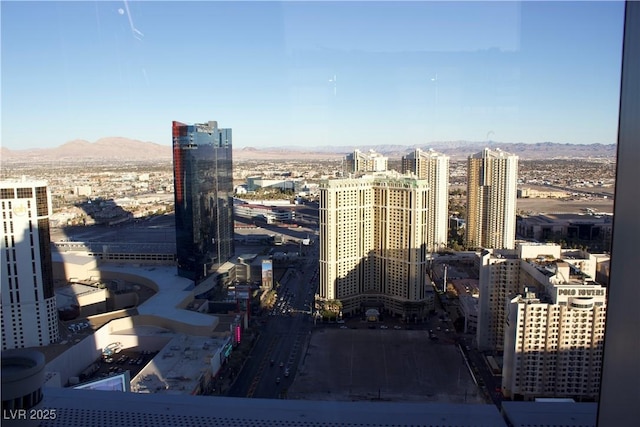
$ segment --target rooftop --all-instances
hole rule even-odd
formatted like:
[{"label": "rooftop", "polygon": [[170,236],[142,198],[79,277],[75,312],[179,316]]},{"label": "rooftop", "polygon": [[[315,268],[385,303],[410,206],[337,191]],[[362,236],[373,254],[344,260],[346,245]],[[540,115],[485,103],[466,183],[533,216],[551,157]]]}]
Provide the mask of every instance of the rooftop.
[{"label": "rooftop", "polygon": [[292,427],[352,427],[359,426],[378,427],[405,426],[444,427],[455,426],[478,427],[498,427],[507,425],[494,405],[368,402],[344,402],[254,399],[200,396],[146,394],[65,389],[47,389],[42,406],[56,410],[56,419],[41,422],[41,427],[63,426],[67,427],[102,426],[163,426],[242,427],[246,426],[259,427],[287,426]]},{"label": "rooftop", "polygon": [[528,223],[549,224],[565,222],[569,222],[573,223],[577,222],[590,223],[611,223],[612,221],[611,214],[605,213],[599,213],[595,215],[574,213],[542,213],[535,215],[527,215],[525,218]]},{"label": "rooftop", "polygon": [[106,264],[101,265],[97,274],[116,277],[129,275],[143,278],[155,284],[157,292],[154,296],[143,303],[136,309],[140,315],[153,315],[193,326],[203,326],[215,329],[218,322],[217,317],[201,313],[190,311],[180,307],[186,307],[189,300],[193,298],[193,281],[178,276],[175,267],[171,266],[138,267],[134,266]]},{"label": "rooftop", "polygon": [[525,402],[503,401],[502,406],[503,411],[513,427],[546,427],[550,426],[559,427],[596,427],[598,403],[549,402]]},{"label": "rooftop", "polygon": [[189,394],[198,387],[201,375],[210,370],[210,361],[216,351],[226,343],[227,339],[217,339],[213,338],[182,335],[178,335],[171,340],[143,369],[131,382],[132,391],[142,393],[179,394]]}]

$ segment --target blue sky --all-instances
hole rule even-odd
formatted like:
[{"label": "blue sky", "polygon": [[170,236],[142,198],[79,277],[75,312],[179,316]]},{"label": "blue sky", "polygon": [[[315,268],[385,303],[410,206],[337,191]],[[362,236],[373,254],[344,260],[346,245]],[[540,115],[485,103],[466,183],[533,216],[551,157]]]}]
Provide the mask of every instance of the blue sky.
[{"label": "blue sky", "polygon": [[171,120],[189,123],[217,120],[221,127],[232,127],[235,147],[401,144],[405,145],[457,140],[514,142],[609,143],[616,142],[624,4],[620,1],[592,2],[237,2],[103,2],[1,2],[2,146],[13,149],[54,147],[75,139],[94,141],[102,137],[119,136],[171,145]]}]

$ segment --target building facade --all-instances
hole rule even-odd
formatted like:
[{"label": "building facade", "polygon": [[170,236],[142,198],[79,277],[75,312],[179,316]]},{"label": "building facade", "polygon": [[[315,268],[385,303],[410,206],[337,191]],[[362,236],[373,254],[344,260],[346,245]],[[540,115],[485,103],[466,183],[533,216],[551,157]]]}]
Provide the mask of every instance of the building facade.
[{"label": "building facade", "polygon": [[567,397],[582,400],[594,400],[598,397],[606,310],[606,289],[593,280],[596,265],[590,255],[580,251],[563,250],[557,244],[519,243],[515,250],[485,250],[480,255],[480,293],[477,341],[479,350],[503,353],[502,391],[505,396],[517,400],[531,400],[537,397]]},{"label": "building facade", "polygon": [[606,289],[599,284],[589,280],[576,268],[564,261],[539,259],[523,261],[521,276],[526,287],[524,293],[516,296],[508,303],[506,320],[502,385],[504,396],[518,400],[531,400],[542,397],[571,398],[581,401],[595,401],[599,397],[606,314]]},{"label": "building facade", "polygon": [[407,319],[424,318],[433,307],[433,294],[426,276],[428,246],[426,241],[428,221],[428,198],[429,186],[426,181],[399,175],[383,175],[374,177],[328,180],[321,183],[319,212],[320,218],[320,297],[328,300],[337,299],[342,301],[344,314],[364,313],[367,308],[376,308]]},{"label": "building facade", "polygon": [[272,188],[284,191],[294,191],[296,194],[304,189],[306,185],[305,179],[299,178],[277,179],[266,179],[261,176],[250,176],[246,178],[247,191],[255,191],[261,188]]},{"label": "building facade", "polygon": [[482,152],[472,155],[468,158],[467,177],[467,216],[465,237],[467,248],[513,249],[515,244],[516,222],[516,208],[518,157],[499,150],[492,150],[485,148]]},{"label": "building facade", "polygon": [[296,219],[295,208],[289,207],[269,206],[245,203],[246,204],[235,204],[234,209],[235,215],[242,218],[253,219],[258,219],[266,221],[268,224],[277,223],[288,223]]},{"label": "building facade", "polygon": [[58,317],[54,290],[50,242],[49,219],[51,212],[51,196],[45,181],[32,181],[10,182],[0,182],[0,204],[2,212],[1,276],[2,301],[1,305],[2,327],[2,350],[49,345],[59,340]]},{"label": "building facade", "polygon": [[388,164],[388,158],[372,150],[370,150],[366,153],[356,149],[353,153],[348,154],[345,158],[343,167],[345,176],[352,174],[356,174],[359,172],[382,172],[387,170]]},{"label": "building facade", "polygon": [[188,125],[173,121],[173,136],[174,188],[178,275],[198,282],[212,274],[217,268],[234,255],[232,153],[232,130],[218,128],[217,122],[213,121],[203,124]]},{"label": "building facade", "polygon": [[499,250],[485,249],[479,255],[479,288],[478,311],[476,337],[478,349],[482,351],[502,351],[504,343],[504,327],[505,305],[508,298],[522,291],[519,280],[519,268],[520,260],[515,250]]},{"label": "building facade", "polygon": [[596,214],[592,213],[586,214],[562,213],[545,213],[532,215],[519,215],[516,220],[516,230],[520,236],[541,241],[566,242],[566,246],[587,246],[593,251],[609,251],[611,246],[611,239],[613,231],[613,216],[609,214]]},{"label": "building facade", "polygon": [[447,246],[448,234],[449,164],[449,157],[431,150],[427,151],[417,150],[402,157],[401,172],[405,174],[414,174],[420,179],[426,180],[429,184],[430,189],[427,202],[428,207],[427,244],[431,251],[437,251]]}]

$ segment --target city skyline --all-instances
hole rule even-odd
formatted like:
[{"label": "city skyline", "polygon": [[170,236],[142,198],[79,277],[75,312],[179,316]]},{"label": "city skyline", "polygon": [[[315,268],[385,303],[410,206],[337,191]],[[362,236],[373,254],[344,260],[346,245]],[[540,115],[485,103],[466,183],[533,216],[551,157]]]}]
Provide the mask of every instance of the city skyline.
[{"label": "city skyline", "polygon": [[[469,3],[411,2],[402,3],[372,2],[322,3],[288,2],[231,3],[223,2],[99,2],[3,3],[2,146],[12,149],[58,146],[70,140],[118,136],[170,145],[165,125],[173,119],[202,121],[213,115],[234,129],[237,147],[256,146],[382,144],[390,141],[410,145],[446,140],[583,143],[615,143],[616,136],[622,29],[623,2],[473,2]],[[23,132],[24,122],[30,123],[30,132]]]},{"label": "city skyline", "polygon": [[[564,338],[564,344],[571,346],[567,358],[559,365],[558,373],[567,371],[566,375],[563,373],[555,376],[556,379],[561,376],[568,379],[561,387],[569,387],[565,391],[571,394],[578,394],[578,400],[581,400],[584,390],[579,389],[584,386],[591,388],[592,396],[587,396],[587,400],[595,400],[600,402],[589,406],[589,415],[583,418],[583,414],[575,410],[586,405],[582,403],[560,403],[530,402],[527,410],[519,409],[518,414],[511,413],[511,404],[526,403],[526,402],[503,402],[502,397],[509,397],[509,393],[497,397],[496,405],[501,408],[501,414],[506,424],[523,425],[542,419],[539,424],[561,423],[585,424],[594,423],[597,417],[597,425],[626,425],[637,419],[638,406],[634,406],[635,391],[637,390],[638,366],[634,358],[628,355],[637,355],[638,340],[634,328],[628,327],[638,315],[634,304],[635,299],[631,290],[634,282],[633,272],[624,267],[634,263],[634,257],[637,257],[636,243],[638,208],[632,201],[637,199],[637,186],[634,183],[637,182],[637,168],[639,151],[633,143],[635,125],[633,111],[637,111],[638,96],[637,96],[638,85],[634,83],[640,73],[636,73],[639,62],[634,60],[638,57],[638,47],[634,40],[639,40],[637,24],[640,10],[631,2],[628,3],[627,28],[629,30],[625,36],[625,66],[623,71],[623,84],[621,85],[621,100],[620,100],[620,138],[618,147],[618,163],[616,173],[616,195],[615,211],[616,218],[615,238],[612,244],[616,258],[614,264],[609,264],[609,259],[606,266],[606,272],[609,274],[609,265],[613,266],[611,280],[607,285],[606,295],[602,290],[588,283],[588,278],[593,277],[593,272],[588,267],[593,257],[588,254],[584,255],[582,250],[567,253],[568,260],[560,260],[556,253],[551,257],[550,251],[545,250],[534,259],[537,266],[530,263],[526,265],[520,260],[521,271],[517,279],[511,270],[517,264],[507,265],[502,269],[506,281],[519,282],[528,287],[541,285],[551,292],[554,287],[558,293],[523,294],[524,296],[511,300],[509,321],[506,326],[513,325],[513,328],[507,330],[512,342],[504,341],[505,344],[513,344],[515,349],[523,348],[526,351],[533,352],[532,357],[526,358],[518,374],[512,362],[515,360],[517,364],[517,353],[513,359],[509,354],[503,353],[504,358],[501,363],[503,376],[508,378],[514,372],[513,381],[510,381],[517,388],[524,379],[524,386],[530,390],[519,389],[528,393],[540,384],[551,389],[551,385],[538,380],[555,360],[552,357],[545,360],[538,357],[538,353],[547,345],[560,347],[560,338]],[[60,410],[54,421],[50,421],[47,425],[68,425],[80,417],[95,417],[95,419],[103,419],[116,420],[112,424],[122,420],[123,414],[133,414],[129,417],[137,425],[149,424],[149,420],[158,419],[158,415],[166,418],[175,417],[170,411],[188,413],[195,421],[206,409],[210,414],[212,408],[218,411],[215,416],[222,417],[226,408],[228,409],[234,401],[246,406],[246,400],[210,400],[210,405],[203,398],[197,404],[196,410],[204,408],[202,413],[182,407],[180,397],[172,396],[164,400],[162,396],[124,396],[121,402],[117,395],[114,400],[108,399],[106,408],[104,399],[93,399],[79,395],[62,394],[63,399],[56,399],[65,391],[48,388],[41,393],[38,391],[39,399],[44,394],[45,398],[43,407],[53,408],[54,411]],[[351,352],[341,363],[334,363],[332,367],[342,365],[350,370],[339,371],[335,369],[341,379],[349,380],[340,383],[345,390],[347,387],[351,395],[354,359],[360,366],[374,365],[375,362],[381,359],[385,362],[379,365],[377,372],[385,374],[366,374],[368,378],[382,378],[389,377],[388,367],[400,368],[413,377],[420,379],[420,374],[427,370],[422,368],[436,367],[435,372],[442,370],[441,367],[444,363],[430,364],[428,359],[409,354],[414,357],[406,357],[398,350],[398,346],[388,345],[389,349],[394,349],[387,352],[368,351],[364,356]],[[111,332],[117,331],[119,328],[103,327],[95,331],[96,340],[85,339],[80,342],[81,345],[72,345],[50,370],[63,372],[57,379],[59,383],[61,378],[70,378],[70,375],[76,375],[82,368],[100,356],[100,348],[116,340],[111,337]],[[311,332],[304,329],[298,329],[296,334],[295,326],[301,324],[301,316],[286,316],[287,293],[293,291],[284,284],[282,292],[286,296],[281,300],[282,306],[276,314],[279,315],[270,318],[266,327],[274,336],[279,333],[291,339],[288,341],[291,349],[289,359],[283,358],[280,354],[276,360],[295,360],[291,355],[294,353],[301,358],[303,365],[307,355],[298,350],[300,338]],[[182,298],[188,290],[184,289],[176,293],[175,286],[166,286],[169,281],[179,280],[179,278],[174,278],[172,269],[151,268],[139,268],[139,261],[134,259],[137,254],[131,254],[129,260],[138,275],[152,278],[151,282],[163,283],[164,303],[155,309],[170,307],[169,314],[175,314],[176,311],[187,311]],[[482,374],[476,384],[479,390],[489,393],[493,397],[493,390],[498,390],[494,386],[495,371],[488,356],[484,361],[481,354],[475,348],[465,347],[461,344],[459,346],[452,341],[448,343],[464,360],[466,354],[469,357],[469,363],[465,365],[471,376],[475,366]],[[379,343],[383,334],[395,334],[395,327],[388,331],[368,331],[360,325],[360,318],[353,319],[351,324],[356,326],[357,331],[342,331],[350,326],[341,325],[335,332],[336,337],[347,337],[342,340],[343,345],[336,347],[337,351],[330,346],[323,346],[319,341],[307,346],[307,349],[312,348],[312,362],[322,359],[320,351],[326,347],[329,350],[326,355],[339,355],[350,343],[353,350],[355,341],[351,337],[368,334],[376,338],[370,341]],[[333,406],[331,411],[322,411],[324,403],[303,403],[306,407],[304,414],[309,422],[314,422],[318,416],[328,417],[327,413],[333,417],[340,417],[343,425],[348,415],[361,411],[363,407],[357,406],[358,402],[350,402],[349,407]],[[230,414],[226,419],[235,419],[239,423],[252,416],[261,422],[268,422],[274,414],[289,414],[292,408],[297,410],[302,407],[292,399],[285,407],[266,405],[257,409],[261,412],[253,414],[252,411],[241,412],[234,408],[235,412]],[[581,351],[578,347],[589,342],[589,319],[599,341],[603,338],[603,328],[605,328],[602,305],[604,298],[610,310],[606,323],[606,359],[601,348],[593,349],[591,353]],[[312,289],[318,276],[318,268],[315,271],[310,266],[315,266],[315,261],[299,267],[299,274],[289,274],[288,281],[296,281],[300,285],[299,289],[306,290],[308,285]],[[462,422],[441,416],[444,423],[462,425],[471,422],[469,420],[480,420],[484,425],[503,425],[499,422],[487,421],[488,418],[476,413],[468,413],[466,408],[477,408],[478,405],[464,405],[464,407],[455,407],[459,416],[465,417]],[[573,369],[576,363],[583,364],[586,355],[599,363],[602,360],[602,374],[594,373],[590,379]],[[552,326],[551,328],[544,328],[543,316],[540,315],[546,310],[549,320],[569,308],[576,311],[567,321],[568,328]],[[262,339],[256,340],[266,351],[262,357],[249,357],[247,363],[261,369],[260,366],[266,367],[265,363],[269,358],[275,341],[266,339],[266,335],[262,335]],[[454,329],[440,331],[441,327],[436,327],[436,337],[441,339],[433,341],[433,335],[429,334],[430,341],[421,338],[420,345],[436,347],[436,345],[442,346],[448,334],[452,333],[454,337],[458,334]],[[263,381],[270,383],[270,391],[282,387],[276,364],[273,368],[262,371]],[[482,298],[484,292],[485,302],[488,296],[491,302],[491,296],[485,291],[489,282],[484,279],[493,274],[488,274],[488,267],[492,268],[497,264],[480,266],[478,287]],[[403,417],[417,416],[421,422],[428,422],[431,419],[431,410],[425,411],[421,408],[417,415],[406,411],[399,415],[397,419],[389,422],[403,422]],[[371,391],[372,399],[376,401],[375,390],[377,388],[377,400],[387,399],[386,390],[381,391],[378,384],[368,382],[367,391]],[[569,303],[564,307],[555,307],[544,301],[553,295],[563,296],[558,304]],[[113,319],[111,324],[120,323],[120,330],[128,330],[132,326],[128,319]],[[446,311],[440,316],[433,318],[434,326],[442,322],[449,326],[450,320]],[[318,391],[322,394],[323,400],[329,394],[335,395],[336,389],[324,387]],[[134,25],[130,17],[131,35],[135,37],[144,35]],[[191,346],[184,348],[184,360],[191,360],[193,355]],[[590,318],[586,310],[600,306],[598,316]],[[447,357],[443,352],[438,352],[438,360],[443,362],[454,357]],[[324,378],[334,369],[315,369],[315,372],[320,371]],[[107,267],[113,271],[126,272],[120,265]],[[418,359],[419,365],[409,367],[404,362]],[[593,391],[596,379],[602,379],[600,390]],[[205,314],[190,312],[188,317],[192,320]],[[413,326],[405,328],[412,330],[404,332],[409,336],[422,331],[415,331]],[[449,269],[450,278],[458,276],[453,267],[458,267],[453,265]],[[549,341],[540,344],[537,336],[530,335],[539,334]],[[466,367],[458,368],[457,382],[460,383],[460,375]],[[447,268],[441,264],[445,277],[442,277],[446,286]],[[256,384],[260,378],[260,374],[250,388],[252,396]],[[574,269],[564,264],[575,264],[579,268],[578,275]],[[499,259],[505,261],[504,264],[511,264],[501,253]],[[167,378],[173,371],[163,371],[161,374]],[[452,379],[456,378],[455,370],[446,377]],[[146,366],[160,365],[160,359]],[[524,396],[526,400],[533,398],[535,393]],[[138,340],[138,335],[131,335],[132,342]],[[484,327],[481,316],[477,327]],[[445,384],[446,381],[432,381],[438,385]],[[441,413],[443,410],[441,405],[430,406],[437,409],[439,407]],[[501,295],[503,289],[497,289],[501,300],[504,295]],[[532,323],[523,322],[531,315]],[[177,355],[176,359],[183,357],[179,354],[170,353],[172,357]],[[25,400],[19,396],[10,396],[13,399]],[[355,422],[364,423],[361,415]],[[567,283],[566,278],[575,280],[575,283]],[[467,403],[467,392],[464,390],[464,401]],[[389,316],[385,319],[386,322],[394,322]],[[10,366],[3,357],[3,366]],[[550,277],[551,270],[555,271],[555,277]],[[333,93],[338,93],[338,88],[334,86]],[[201,345],[204,351],[204,345],[209,346],[209,341]],[[282,322],[274,327],[276,319]],[[373,420],[382,424],[382,418]],[[191,297],[195,298],[196,293],[193,289]],[[383,325],[380,327],[381,330],[390,328]],[[556,407],[551,410],[546,405],[552,405]],[[482,257],[489,255],[483,252],[479,254]],[[217,117],[216,115],[209,114],[205,117]],[[422,329],[426,331],[430,327],[426,325]],[[68,328],[61,329],[67,335]],[[131,231],[136,223],[126,230]],[[466,267],[459,272],[466,273]],[[127,14],[130,13],[126,1]],[[328,325],[327,329],[338,325]],[[172,393],[176,390],[164,389]],[[245,397],[244,391],[238,395]],[[299,422],[301,414],[296,414]],[[126,16],[123,8],[121,15]],[[233,127],[233,123],[228,124],[229,128]],[[569,288],[574,286],[577,292]],[[562,333],[571,334],[562,337]],[[397,363],[391,357],[396,356]],[[592,363],[591,367],[600,367]],[[316,389],[319,380],[315,380]],[[327,422],[335,420],[326,418]],[[172,349],[171,344],[165,347]],[[188,307],[195,311],[196,307]],[[510,390],[515,394],[518,390]],[[487,139],[492,132],[487,133]],[[166,301],[171,301],[171,304],[166,304]],[[308,306],[311,315],[311,305]],[[157,404],[154,407],[148,403]],[[147,227],[151,229],[157,225]],[[181,381],[186,377],[179,377]],[[428,382],[421,382],[421,386]],[[385,402],[376,402],[383,405]],[[141,308],[150,309],[149,306]],[[282,382],[288,384],[286,379]],[[253,401],[260,403],[259,399]],[[192,119],[199,120],[196,116]],[[70,244],[77,245],[74,241]],[[323,335],[328,335],[326,330]],[[271,376],[267,377],[270,370]],[[578,173],[576,176],[584,176]],[[592,295],[599,298],[591,298]],[[138,399],[144,397],[147,400]],[[118,405],[113,404],[117,400]],[[218,408],[222,406],[222,412]],[[295,327],[286,328],[291,325]],[[425,418],[426,412],[429,416]],[[572,297],[563,298],[569,295]],[[518,310],[518,313],[511,309]],[[478,266],[474,263],[474,268]],[[559,283],[562,287],[557,287]],[[179,303],[174,307],[174,303]],[[292,377],[296,377],[295,372]],[[463,396],[458,392],[458,396]],[[233,371],[229,374],[234,375]],[[169,290],[171,294],[166,293]],[[555,262],[555,266],[551,262]]]}]

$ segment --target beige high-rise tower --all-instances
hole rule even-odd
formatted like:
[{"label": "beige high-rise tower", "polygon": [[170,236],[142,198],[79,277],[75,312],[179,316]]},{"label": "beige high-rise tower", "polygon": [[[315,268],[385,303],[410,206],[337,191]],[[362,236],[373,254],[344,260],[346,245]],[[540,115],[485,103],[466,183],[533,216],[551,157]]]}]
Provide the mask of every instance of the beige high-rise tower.
[{"label": "beige high-rise tower", "polygon": [[514,249],[515,236],[518,157],[498,149],[494,151],[486,148],[481,152],[468,157],[467,180],[467,216],[465,237],[467,248]]},{"label": "beige high-rise tower", "polygon": [[369,152],[362,152],[357,149],[352,153],[347,154],[344,159],[343,172],[345,175],[370,172],[382,172],[387,170],[388,162],[388,158],[372,150],[367,151]]},{"label": "beige high-rise tower", "polygon": [[426,181],[406,176],[386,174],[382,176],[345,179],[325,180],[320,186],[320,297],[328,299],[338,299],[342,301],[344,314],[362,312],[366,306],[375,307],[406,318],[424,318],[433,307],[432,288],[426,276],[426,266],[428,250],[426,242],[427,230],[429,185]]},{"label": "beige high-rise tower", "polygon": [[401,172],[413,174],[419,178],[427,181],[430,189],[427,198],[427,245],[430,251],[437,251],[447,245],[448,237],[448,200],[449,178],[449,157],[445,155],[432,150],[424,151],[420,149],[416,150],[402,157]]},{"label": "beige high-rise tower", "polygon": [[0,181],[0,206],[3,228],[0,232],[1,237],[0,250],[0,274],[2,294],[1,312],[2,322],[2,350],[49,345],[59,340],[58,314],[54,289],[50,243],[49,218],[51,211],[51,197],[46,181]]}]

